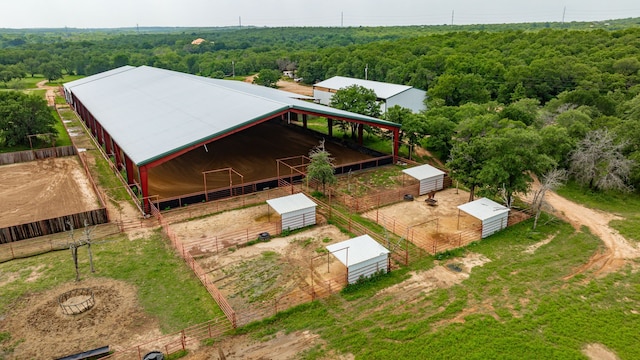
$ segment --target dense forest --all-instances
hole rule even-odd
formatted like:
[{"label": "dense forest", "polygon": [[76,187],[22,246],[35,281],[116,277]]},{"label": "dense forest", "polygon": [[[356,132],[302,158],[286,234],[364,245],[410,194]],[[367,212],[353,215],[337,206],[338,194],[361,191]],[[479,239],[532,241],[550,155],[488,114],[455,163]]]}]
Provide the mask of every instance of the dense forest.
[{"label": "dense forest", "polygon": [[[473,188],[510,193],[520,190],[528,180],[513,175],[531,172],[541,174],[557,167],[569,170],[575,179],[594,189],[614,189],[626,191],[640,188],[640,78],[640,19],[627,19],[603,23],[539,23],[504,25],[331,28],[263,28],[82,30],[74,29],[0,30],[0,86],[19,89],[22,79],[39,73],[53,81],[65,74],[89,75],[125,65],[147,65],[216,78],[254,74],[263,70],[294,70],[304,83],[310,84],[336,75],[363,78],[366,66],[368,79],[410,85],[427,91],[428,110],[421,114],[401,116],[403,109],[395,109],[386,115],[410,126],[408,138],[427,147],[449,164],[455,176]],[[191,42],[198,38],[206,40],[196,46]]]}]

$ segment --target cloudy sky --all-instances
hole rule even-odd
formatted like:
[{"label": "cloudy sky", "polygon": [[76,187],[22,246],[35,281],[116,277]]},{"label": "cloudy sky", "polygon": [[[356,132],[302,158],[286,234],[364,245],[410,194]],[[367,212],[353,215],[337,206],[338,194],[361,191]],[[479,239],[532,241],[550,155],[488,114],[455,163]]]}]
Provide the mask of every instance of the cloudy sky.
[{"label": "cloudy sky", "polygon": [[243,25],[268,26],[353,26],[423,25],[445,24],[464,24],[563,21],[588,21],[640,17],[640,0],[536,0],[494,0],[490,1],[456,0],[441,1],[433,0],[323,0],[316,1],[270,0],[0,0],[0,28],[24,28],[63,27],[86,28],[151,26],[208,27]]}]

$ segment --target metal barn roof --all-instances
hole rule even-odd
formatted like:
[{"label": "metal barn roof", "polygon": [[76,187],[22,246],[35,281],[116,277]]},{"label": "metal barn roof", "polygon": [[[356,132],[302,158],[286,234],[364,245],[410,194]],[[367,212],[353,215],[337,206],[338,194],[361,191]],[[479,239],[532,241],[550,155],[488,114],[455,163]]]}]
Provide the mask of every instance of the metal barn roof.
[{"label": "metal barn roof", "polygon": [[317,206],[318,205],[302,193],[295,194],[273,199],[270,199],[266,201],[268,204],[270,206],[280,215]]},{"label": "metal barn roof", "polygon": [[137,166],[144,165],[190,146],[196,145],[272,116],[280,112],[294,109],[332,116],[376,123],[389,127],[398,127],[398,124],[299,100],[300,95],[227,80],[216,80],[147,66],[135,67],[127,66],[65,84],[65,89],[73,93]]},{"label": "metal barn roof", "polygon": [[[346,266],[354,265],[377,257],[383,254],[387,254],[391,252],[368,235],[365,234],[351,239],[327,246],[327,250],[332,253],[336,258]],[[349,250],[341,250],[347,248]]]},{"label": "metal barn roof", "polygon": [[426,164],[402,170],[405,173],[418,180],[422,180],[445,174],[446,173],[430,165]]},{"label": "metal barn roof", "polygon": [[372,89],[376,94],[377,97],[381,99],[388,99],[396,95],[412,88],[411,86],[401,85],[368,80],[344,77],[336,76],[315,84],[314,87],[322,87],[330,89],[338,90],[349,86],[356,85],[362,86],[368,89]]},{"label": "metal barn roof", "polygon": [[510,212],[508,211],[510,210],[506,207],[486,198],[481,198],[474,201],[458,206],[458,209],[482,221],[493,217],[499,215]]}]

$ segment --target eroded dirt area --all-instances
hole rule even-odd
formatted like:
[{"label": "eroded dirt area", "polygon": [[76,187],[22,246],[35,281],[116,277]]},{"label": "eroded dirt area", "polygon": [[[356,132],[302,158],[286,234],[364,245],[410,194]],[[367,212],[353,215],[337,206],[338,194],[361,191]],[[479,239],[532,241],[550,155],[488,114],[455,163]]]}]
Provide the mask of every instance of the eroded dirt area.
[{"label": "eroded dirt area", "polygon": [[[33,293],[21,298],[0,320],[0,332],[7,331],[12,334],[9,342],[15,344],[13,351],[3,355],[8,359],[48,359],[72,354],[107,345],[114,349],[121,349],[161,336],[158,322],[146,315],[138,302],[135,287],[124,282],[103,278],[92,278],[76,283],[67,283],[48,291]],[[71,289],[87,287],[93,290],[95,301],[94,307],[80,315],[65,315],[58,304],[58,297]]]}]

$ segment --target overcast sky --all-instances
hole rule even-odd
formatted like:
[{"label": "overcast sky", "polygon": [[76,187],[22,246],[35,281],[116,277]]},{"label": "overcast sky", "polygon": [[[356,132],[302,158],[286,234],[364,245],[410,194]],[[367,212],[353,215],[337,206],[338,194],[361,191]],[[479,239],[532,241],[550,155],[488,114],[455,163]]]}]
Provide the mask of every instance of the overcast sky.
[{"label": "overcast sky", "polygon": [[536,0],[493,0],[489,1],[455,0],[442,1],[428,0],[322,0],[315,1],[294,0],[0,0],[0,28],[34,28],[53,27],[96,28],[165,26],[178,27],[210,27],[243,25],[268,26],[368,26],[452,24],[477,24],[560,21],[573,21],[588,21],[640,17],[640,0]]}]

